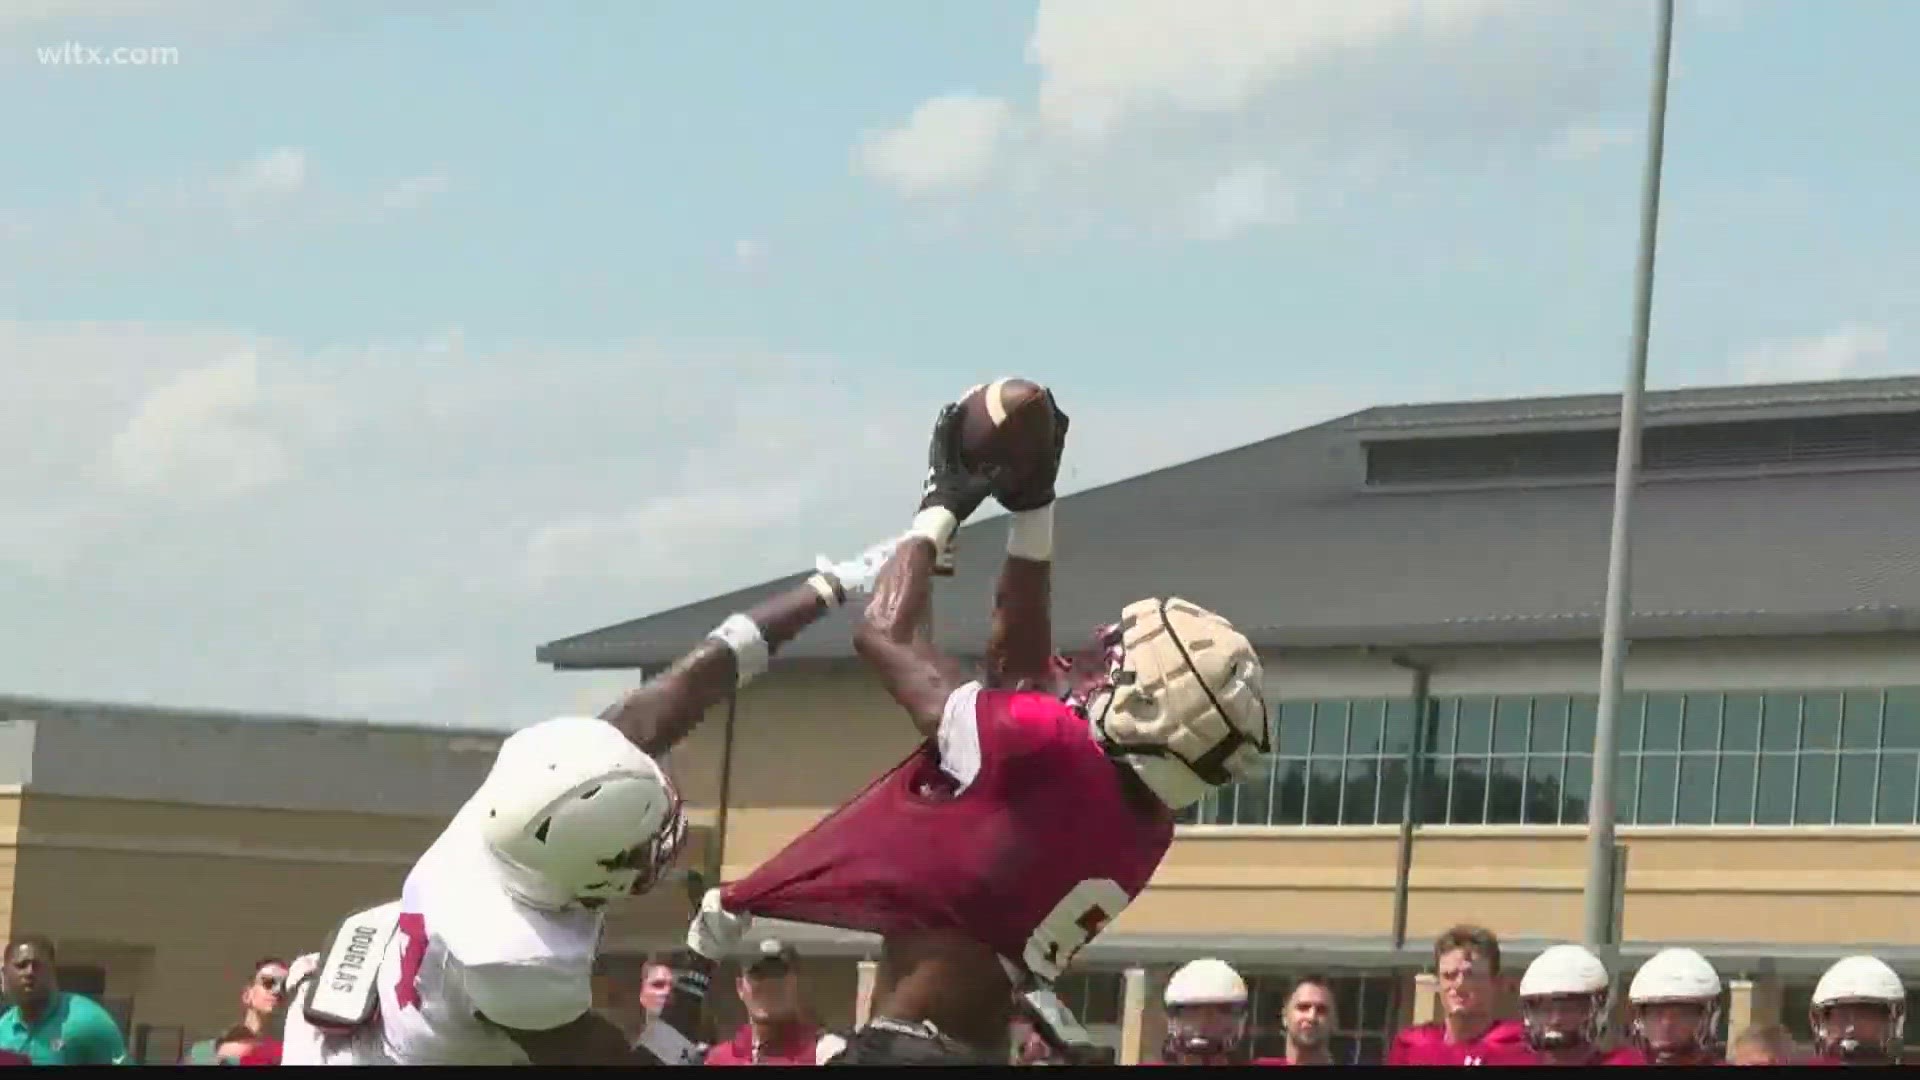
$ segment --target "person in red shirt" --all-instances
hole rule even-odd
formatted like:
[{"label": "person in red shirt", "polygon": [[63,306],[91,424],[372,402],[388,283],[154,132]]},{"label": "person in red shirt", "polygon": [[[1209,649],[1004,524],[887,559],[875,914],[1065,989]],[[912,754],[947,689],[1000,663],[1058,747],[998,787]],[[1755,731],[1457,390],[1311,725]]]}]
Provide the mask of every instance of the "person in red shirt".
[{"label": "person in red shirt", "polygon": [[1868,954],[1843,958],[1828,969],[1816,985],[1808,1010],[1817,1064],[1858,1065],[1898,1065],[1902,1056],[1906,990],[1900,977],[1886,963]]},{"label": "person in red shirt", "polygon": [[[1067,1059],[1092,1064],[1110,1056],[1062,1005],[1052,986],[1080,952],[1143,892],[1172,842],[1176,812],[1263,767],[1271,730],[1260,658],[1247,638],[1222,617],[1176,597],[1130,603],[1080,654],[1053,660],[1051,617],[1052,504],[1061,448],[1027,475],[995,479],[970,473],[957,444],[964,410],[945,408],[930,442],[928,480],[915,524],[882,568],[853,644],[921,738],[912,755],[742,878],[704,896],[686,937],[690,951],[706,958],[724,954],[752,918],[774,918],[878,934],[886,960],[868,1023],[850,1037],[842,1065],[1006,1064],[1013,994],[1025,995],[1048,1038]],[[1012,513],[982,672],[943,652],[931,639],[934,568],[959,525],[991,494]]]},{"label": "person in red shirt", "polygon": [[703,1064],[714,1066],[791,1065],[821,1065],[845,1046],[842,1038],[827,1033],[806,1018],[797,968],[799,954],[791,947],[773,938],[761,941],[757,955],[739,977],[736,989],[749,1017],[730,1041],[711,1047]]},{"label": "person in red shirt", "polygon": [[1518,1021],[1495,1019],[1494,1010],[1499,998],[1500,948],[1494,932],[1478,926],[1459,925],[1443,933],[1435,942],[1433,954],[1440,987],[1442,1020],[1403,1029],[1395,1037],[1387,1055],[1386,1065],[1506,1065],[1535,1064],[1534,1057],[1526,1046],[1524,1028]]},{"label": "person in red shirt", "polygon": [[1610,979],[1604,964],[1591,952],[1580,945],[1562,944],[1545,949],[1529,966],[1520,983],[1519,996],[1527,1044],[1542,1065],[1594,1065],[1602,1060],[1609,1008]]},{"label": "person in red shirt", "polygon": [[1725,1064],[1716,1042],[1722,985],[1715,969],[1699,952],[1686,948],[1669,948],[1655,954],[1640,967],[1628,989],[1632,1044],[1607,1056],[1602,1065],[1668,1065],[1693,1066]]},{"label": "person in red shirt", "polygon": [[1254,1059],[1252,1064],[1258,1066],[1329,1065],[1334,1063],[1329,1050],[1329,1040],[1335,1025],[1335,1001],[1330,985],[1320,976],[1309,975],[1298,980],[1289,992],[1282,1014],[1286,1043],[1285,1056]]}]

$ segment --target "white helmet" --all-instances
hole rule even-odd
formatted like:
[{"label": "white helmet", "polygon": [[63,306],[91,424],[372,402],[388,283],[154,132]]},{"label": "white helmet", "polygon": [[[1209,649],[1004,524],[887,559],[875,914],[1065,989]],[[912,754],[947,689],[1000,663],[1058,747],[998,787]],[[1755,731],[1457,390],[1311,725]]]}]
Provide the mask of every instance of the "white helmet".
[{"label": "white helmet", "polygon": [[1638,1011],[1645,1006],[1664,1003],[1689,1003],[1701,1006],[1701,1018],[1693,1036],[1693,1046],[1674,1053],[1681,1054],[1702,1051],[1713,1045],[1718,1026],[1720,1007],[1721,980],[1711,964],[1698,951],[1677,947],[1662,950],[1644,963],[1636,973],[1629,987],[1629,999],[1635,1010],[1634,1031],[1637,1040],[1646,1043],[1645,1023]]},{"label": "white helmet", "polygon": [[[1906,990],[1900,977],[1884,962],[1870,955],[1857,955],[1841,959],[1831,966],[1818,981],[1811,1000],[1810,1022],[1816,1048],[1820,1055],[1828,1058],[1897,1061],[1903,1041]],[[1884,1006],[1889,1021],[1877,1044],[1863,1040],[1849,1024],[1844,1030],[1834,1030],[1827,1014],[1832,1006],[1856,1003]]]},{"label": "white helmet", "polygon": [[[1522,1016],[1529,1045],[1536,1050],[1564,1050],[1584,1045],[1597,1046],[1604,1040],[1610,994],[1610,979],[1604,964],[1586,948],[1572,943],[1549,947],[1531,963],[1522,977],[1519,988]],[[1535,1014],[1548,1000],[1575,997],[1590,999],[1587,1021],[1578,1030],[1568,1031],[1551,1025],[1547,1016]]]},{"label": "white helmet", "polygon": [[[1169,981],[1164,996],[1168,1025],[1164,1051],[1169,1060],[1181,1057],[1213,1058],[1233,1053],[1246,1035],[1248,994],[1246,983],[1231,965],[1215,958],[1204,958],[1187,963],[1176,971]],[[1224,1007],[1231,1012],[1226,1016],[1189,1014],[1187,1010],[1205,1006]]]},{"label": "white helmet", "polygon": [[1105,653],[1105,672],[1089,684],[1069,690],[1069,701],[1085,711],[1096,737],[1112,755],[1126,762],[1165,805],[1177,811],[1197,801],[1213,789],[1254,775],[1270,747],[1270,719],[1263,695],[1263,666],[1251,643],[1225,619],[1180,598],[1138,600],[1123,610],[1121,621],[1100,631],[1098,645]]},{"label": "white helmet", "polygon": [[508,888],[522,900],[537,907],[556,908],[576,903],[595,905],[617,896],[646,891],[672,862],[686,830],[679,797],[659,766],[612,725],[595,718],[561,717],[520,730],[504,741],[488,776],[462,813],[470,816],[501,869]]}]

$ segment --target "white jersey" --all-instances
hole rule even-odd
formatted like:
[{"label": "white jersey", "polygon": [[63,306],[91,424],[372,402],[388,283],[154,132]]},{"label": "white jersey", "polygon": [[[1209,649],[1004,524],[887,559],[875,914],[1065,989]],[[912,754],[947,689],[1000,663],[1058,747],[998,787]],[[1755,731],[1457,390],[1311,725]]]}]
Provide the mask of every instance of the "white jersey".
[{"label": "white jersey", "polygon": [[379,1013],[352,1036],[325,1036],[306,1023],[298,1000],[288,1012],[285,1064],[529,1065],[523,1050],[495,1025],[524,1030],[548,1030],[573,1021],[592,1008],[591,973],[604,922],[604,913],[577,908],[555,911],[534,908],[513,897],[502,882],[496,864],[468,817],[458,815],[410,872],[403,889],[400,922],[385,951],[378,973]]}]

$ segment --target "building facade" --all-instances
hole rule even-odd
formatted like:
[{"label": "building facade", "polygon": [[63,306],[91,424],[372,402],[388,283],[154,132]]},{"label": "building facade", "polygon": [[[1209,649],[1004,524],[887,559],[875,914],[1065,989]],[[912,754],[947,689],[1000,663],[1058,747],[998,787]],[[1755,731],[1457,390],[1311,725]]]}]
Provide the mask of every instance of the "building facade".
[{"label": "building facade", "polygon": [[[1273,750],[1261,775],[1195,807],[1150,889],[1084,954],[1068,995],[1128,1060],[1153,1053],[1159,986],[1178,963],[1207,954],[1229,959],[1252,976],[1263,1039],[1274,1039],[1278,995],[1299,973],[1331,973],[1341,1002],[1341,1049],[1357,1061],[1375,1057],[1395,1026],[1432,1014],[1429,941],[1454,922],[1480,922],[1503,935],[1512,975],[1545,945],[1579,937],[1617,398],[1593,397],[1378,409],[1060,501],[1055,632],[1106,622],[1138,595],[1180,595],[1227,613],[1261,647],[1274,714]],[[1650,395],[1616,797],[1625,872],[1619,967],[1674,943],[1702,949],[1728,980],[1727,1027],[1779,1020],[1804,1035],[1812,981],[1841,954],[1875,952],[1920,986],[1920,930],[1898,916],[1920,882],[1920,556],[1920,379],[1680,391]],[[913,748],[915,734],[852,658],[844,623],[809,633],[674,757],[691,800],[714,811],[719,872],[736,878]],[[656,667],[783,580],[543,646],[540,659],[561,668]],[[979,655],[1003,520],[970,525],[938,610],[935,637],[962,655]],[[856,1018],[873,977],[873,941],[820,928],[776,927],[814,952],[821,984],[851,992]]]}]

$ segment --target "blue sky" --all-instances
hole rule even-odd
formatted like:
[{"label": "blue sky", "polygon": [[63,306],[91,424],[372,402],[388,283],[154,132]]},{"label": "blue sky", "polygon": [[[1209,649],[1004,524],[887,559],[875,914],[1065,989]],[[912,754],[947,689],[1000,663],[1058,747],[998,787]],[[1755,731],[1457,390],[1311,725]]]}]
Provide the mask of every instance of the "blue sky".
[{"label": "blue sky", "polygon": [[[16,151],[0,178],[0,450],[35,466],[0,479],[0,601],[37,617],[0,620],[0,688],[23,692],[498,726],[584,705],[626,677],[551,675],[530,662],[534,643],[794,569],[820,550],[845,554],[901,524],[927,417],[944,393],[1011,371],[1051,381],[1076,419],[1072,483],[1094,484],[1379,402],[1613,389],[1625,360],[1652,4],[1477,0],[1052,0],[953,4],[775,3],[419,4],[387,16],[373,6],[261,0],[241,22],[214,0],[70,0],[0,13],[0,81]],[[1904,134],[1920,8],[1894,0],[1680,0],[1652,369],[1658,385],[1902,373],[1920,306],[1920,227],[1910,194],[1920,143]],[[178,50],[165,65],[46,63],[66,44]],[[1109,418],[1144,408],[1192,418],[1149,446]]]}]

